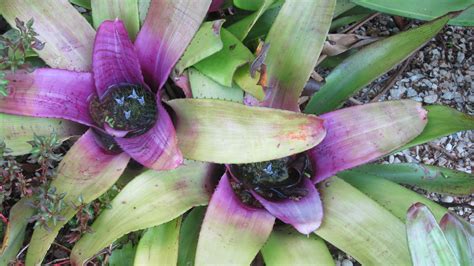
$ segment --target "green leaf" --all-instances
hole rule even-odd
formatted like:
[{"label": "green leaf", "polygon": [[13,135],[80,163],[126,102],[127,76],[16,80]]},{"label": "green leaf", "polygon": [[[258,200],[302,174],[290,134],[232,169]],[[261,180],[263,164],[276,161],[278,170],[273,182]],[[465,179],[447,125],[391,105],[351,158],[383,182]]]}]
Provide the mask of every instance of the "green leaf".
[{"label": "green leaf", "polygon": [[265,95],[262,86],[258,84],[260,76],[261,75],[257,72],[255,73],[255,77],[252,77],[250,73],[250,64],[249,66],[248,64],[243,66],[238,69],[237,70],[234,75],[234,81],[241,89],[250,94],[257,99],[261,101],[263,100]]},{"label": "green leaf", "polygon": [[171,221],[161,225],[147,229],[140,241],[137,247],[134,261],[134,265],[153,265],[157,263],[161,265],[176,265],[178,260],[178,244],[181,222],[181,216]]},{"label": "green leaf", "polygon": [[6,146],[13,150],[11,154],[15,156],[30,153],[31,149],[31,145],[27,142],[32,140],[35,134],[40,136],[45,135],[50,136],[54,131],[61,142],[74,136],[80,135],[85,131],[85,127],[69,121],[65,120],[56,119],[36,118],[12,115],[0,113],[0,138],[4,140]]},{"label": "green leaf", "polygon": [[[434,1],[430,0],[418,0],[415,5],[412,0],[400,0],[396,1],[388,0],[351,0],[356,4],[381,12],[389,14],[424,20],[430,20],[443,15],[449,12],[463,10],[473,4],[473,1],[459,0],[438,0]],[[474,7],[472,7],[468,10],[463,12],[461,15],[450,20],[449,24],[453,25],[470,26],[474,26]]]},{"label": "green leaf", "polygon": [[357,6],[353,3],[351,3],[355,1],[351,0],[337,0],[334,12],[334,17],[337,17],[347,11],[355,7]]},{"label": "green leaf", "polygon": [[346,59],[333,70],[326,79],[326,83],[311,99],[305,109],[306,113],[322,114],[333,110],[341,106],[348,98],[381,75],[388,71],[402,61],[428,41],[439,32],[449,19],[448,15],[414,29],[406,31],[368,45]]},{"label": "green leaf", "polygon": [[441,137],[452,134],[459,131],[474,130],[474,116],[463,113],[456,110],[452,108],[446,106],[436,105],[426,106],[425,108],[428,112],[428,123],[422,133],[417,137],[410,142],[399,149],[398,151],[406,149],[417,145],[422,144]]},{"label": "green leaf", "polygon": [[333,177],[320,184],[319,189],[321,193],[325,216],[322,225],[315,233],[333,245],[354,257],[359,262],[364,265],[383,265],[389,262],[394,265],[409,265],[411,264],[405,232],[404,224],[389,212],[361,192],[337,177]]},{"label": "green leaf", "polygon": [[265,42],[270,45],[265,59],[267,79],[268,81],[267,87],[266,106],[295,111],[299,111],[298,100],[305,85],[316,64],[323,47],[328,32],[335,6],[335,0],[308,1],[290,0],[286,0],[282,7],[266,38]]},{"label": "green leaf", "polygon": [[237,8],[250,11],[255,11],[259,9],[262,5],[264,5],[266,0],[233,0],[233,3]]},{"label": "green leaf", "polygon": [[176,265],[180,266],[193,266],[195,259],[197,244],[200,230],[204,217],[206,211],[206,207],[195,207],[189,213],[184,220],[182,224],[179,239],[178,264]]},{"label": "green leaf", "polygon": [[322,125],[323,121],[319,117],[305,115],[300,113],[261,107],[250,107],[235,103],[218,100],[196,99],[178,99],[167,102],[175,111],[177,119],[176,126],[179,147],[185,158],[203,161],[221,163],[246,163],[270,160],[287,156],[301,152],[313,147],[320,142],[325,135],[325,131]]},{"label": "green leaf", "polygon": [[223,48],[223,43],[221,39],[221,28],[224,20],[217,20],[203,23],[184,53],[176,65],[175,68],[177,75],[181,75],[183,71],[187,68],[212,55],[219,51]]},{"label": "green leaf", "polygon": [[138,4],[138,0],[91,0],[92,8],[93,25],[97,29],[101,23],[105,20],[113,20],[117,18],[123,21],[125,25],[129,35],[132,40],[134,40],[139,30],[140,23],[139,19]]},{"label": "green leaf", "polygon": [[109,265],[112,266],[126,266],[133,265],[135,254],[136,248],[129,242],[119,249],[115,249],[112,253],[109,259]]},{"label": "green leaf", "polygon": [[[259,3],[259,6],[256,12],[242,19],[228,27],[228,30],[236,37],[240,40],[243,41],[251,29],[255,24],[256,22],[260,17],[276,0],[263,0],[263,2]],[[255,1],[245,1],[253,4],[257,2]],[[240,1],[238,2],[242,2],[244,1]]]},{"label": "green leaf", "polygon": [[28,198],[24,198],[19,201],[13,205],[14,206],[10,209],[9,222],[3,236],[3,242],[0,251],[0,265],[9,265],[9,262],[15,259],[23,244],[28,223],[28,221],[33,214],[34,216],[35,210],[27,205],[27,201],[31,199]]},{"label": "green leaf", "polygon": [[[433,192],[456,195],[468,195],[474,193],[474,187],[473,176],[470,174],[445,168],[420,164],[401,163],[399,164],[371,164],[365,165],[346,171],[350,175],[369,176],[375,178],[384,178],[402,184],[414,185],[423,189]],[[338,173],[339,177],[345,174],[345,173]]]},{"label": "green leaf", "polygon": [[408,243],[410,248],[410,252],[412,257],[413,265],[418,266],[424,265],[428,266],[433,265],[460,265],[453,252],[442,231],[438,225],[435,219],[427,207],[420,203],[416,203],[408,209],[406,225]]},{"label": "green leaf", "polygon": [[143,25],[144,22],[150,6],[151,2],[151,0],[138,0],[138,11],[139,15],[140,25]]},{"label": "green leaf", "polygon": [[174,219],[193,207],[207,204],[209,197],[209,191],[212,187],[209,182],[211,166],[207,164],[187,161],[184,165],[174,170],[157,172],[152,170],[148,170],[133,179],[123,189],[111,202],[111,208],[103,211],[92,225],[93,233],[84,235],[74,247],[71,254],[71,261],[79,265],[89,258],[114,241],[127,233],[163,224]]},{"label": "green leaf", "polygon": [[243,91],[238,87],[234,85],[231,87],[227,87],[220,84],[214,81],[200,72],[194,68],[189,68],[188,70],[189,80],[191,87],[193,98],[209,98],[227,100],[242,103],[243,99]]},{"label": "green leaf", "polygon": [[79,12],[66,0],[44,0],[40,1],[30,0],[3,0],[0,5],[0,12],[5,19],[10,25],[15,26],[15,17],[23,21],[27,21],[33,18],[34,20],[33,30],[39,34],[38,39],[47,42],[42,50],[37,51],[40,57],[51,67],[78,71],[90,71],[92,60],[92,49],[95,36],[95,32],[93,28]]},{"label": "green leaf", "polygon": [[222,27],[221,32],[221,37],[223,44],[223,48],[219,51],[195,64],[194,67],[204,74],[221,84],[228,87],[232,86],[232,82],[235,71],[240,66],[253,61],[254,57],[252,53],[231,33]]},{"label": "green leaf", "polygon": [[278,227],[275,228],[261,251],[266,265],[270,266],[277,265],[335,265],[334,261],[324,241],[315,235],[304,236],[292,228],[288,227]]},{"label": "green leaf", "polygon": [[116,155],[106,153],[101,147],[97,146],[95,137],[90,129],[72,147],[67,153],[59,165],[58,169],[57,176],[51,183],[50,187],[55,187],[57,195],[65,193],[64,202],[66,204],[59,214],[65,220],[57,221],[56,224],[48,223],[49,230],[41,226],[37,226],[34,231],[31,239],[26,258],[26,265],[32,265],[40,264],[57,235],[59,231],[74,215],[77,211],[76,207],[82,203],[78,200],[82,197],[83,203],[87,204],[107,191],[115,182],[119,177],[129,162],[129,158],[127,154],[123,153]]},{"label": "green leaf", "polygon": [[351,172],[343,172],[337,174],[340,176],[347,182],[365,194],[401,220],[405,221],[407,209],[413,204],[417,202],[421,202],[430,208],[438,221],[447,211],[447,209],[419,194],[397,184],[388,180],[379,178],[369,175]]},{"label": "green leaf", "polygon": [[448,213],[440,220],[440,226],[448,242],[461,265],[470,265],[474,260],[474,225],[468,223],[464,221],[452,214]]},{"label": "green leaf", "polygon": [[281,8],[282,4],[281,2],[277,2],[276,4],[271,7],[265,12],[260,17],[253,26],[247,35],[245,42],[246,43],[259,38],[264,39],[263,37],[267,35],[275,20]]},{"label": "green leaf", "polygon": [[69,0],[70,3],[71,1],[71,3],[84,8],[90,10],[91,10],[91,0]]}]

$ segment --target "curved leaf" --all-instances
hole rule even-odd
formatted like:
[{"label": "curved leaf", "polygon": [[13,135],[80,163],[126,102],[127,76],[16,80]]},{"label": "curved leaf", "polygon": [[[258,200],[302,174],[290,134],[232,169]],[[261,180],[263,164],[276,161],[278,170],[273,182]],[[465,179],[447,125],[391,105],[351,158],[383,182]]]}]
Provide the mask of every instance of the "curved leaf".
[{"label": "curved leaf", "polygon": [[474,261],[474,225],[466,223],[459,218],[449,213],[448,213],[440,220],[440,226],[445,236],[453,251],[461,265],[471,265]]},{"label": "curved leaf", "polygon": [[[422,188],[431,192],[443,193],[455,195],[468,195],[474,193],[474,184],[472,175],[467,173],[453,170],[446,168],[420,164],[401,163],[399,164],[370,164],[361,166],[347,171],[351,175],[370,176],[374,178],[384,178],[399,183],[413,185]],[[343,176],[345,172],[343,173],[339,173],[338,175]]]},{"label": "curved leaf", "polygon": [[15,17],[25,22],[32,18],[34,19],[33,30],[39,34],[38,39],[47,42],[42,50],[37,51],[40,57],[51,67],[80,71],[88,71],[91,69],[92,55],[92,49],[95,33],[93,28],[67,0],[44,0],[40,1],[30,0],[3,0],[0,5],[0,12],[10,25],[15,26]]},{"label": "curved leaf", "polygon": [[326,79],[326,83],[311,99],[305,109],[305,113],[321,114],[335,109],[341,106],[348,98],[381,75],[388,71],[402,61],[428,41],[439,32],[451,16],[445,16],[434,21],[425,24],[417,28],[406,31],[371,44],[365,47],[345,60],[334,69]]},{"label": "curved leaf", "polygon": [[216,82],[210,78],[201,73],[195,68],[189,68],[188,70],[189,80],[191,87],[193,98],[198,98],[219,99],[237,102],[242,103],[243,99],[243,91],[234,84],[232,87],[227,87],[220,84]]},{"label": "curved leaf", "polygon": [[446,106],[436,105],[426,106],[425,108],[428,112],[428,123],[422,133],[417,137],[399,149],[399,150],[403,150],[420,144],[425,143],[438,138],[460,131],[469,130],[474,130],[474,116],[463,113],[456,110],[452,108]]},{"label": "curved leaf", "polygon": [[214,21],[204,22],[194,37],[181,58],[176,65],[175,68],[177,75],[182,74],[185,69],[212,55],[219,51],[223,48],[223,44],[220,33],[222,25],[225,20],[216,20]]},{"label": "curved leaf", "polygon": [[40,264],[53,241],[61,228],[73,217],[77,210],[74,206],[80,206],[80,196],[83,203],[88,203],[100,196],[112,186],[124,170],[130,158],[124,153],[116,155],[108,154],[98,146],[93,132],[89,130],[73,145],[59,165],[57,176],[51,183],[51,187],[55,187],[58,194],[65,193],[64,201],[67,205],[63,208],[59,214],[66,219],[55,224],[49,221],[48,226],[52,230],[48,230],[41,226],[35,227],[26,258],[26,265],[33,265]]},{"label": "curved leaf", "polygon": [[406,239],[405,228],[402,222],[375,202],[358,190],[337,177],[333,177],[321,183],[320,187],[325,215],[322,226],[315,233],[333,245],[354,257],[360,264],[373,265],[383,265],[389,262],[394,265],[410,265],[411,262]]},{"label": "curved leaf", "polygon": [[209,182],[209,178],[212,170],[209,164],[194,162],[187,162],[175,170],[158,172],[151,170],[146,171],[132,180],[123,189],[114,199],[111,203],[112,208],[103,211],[91,227],[94,232],[90,234],[86,234],[74,247],[71,254],[71,262],[81,264],[120,237],[130,232],[155,226],[165,223],[179,216],[194,206],[207,204],[209,197],[209,190],[213,189]]},{"label": "curved leaf", "polygon": [[378,178],[368,175],[350,172],[337,173],[347,182],[374,200],[401,220],[405,221],[407,209],[413,204],[417,202],[420,202],[427,206],[431,209],[437,220],[440,220],[443,215],[447,212],[447,209],[430,200],[423,196],[404,187],[385,179]]},{"label": "curved leaf", "polygon": [[335,6],[335,0],[308,1],[291,0],[287,0],[283,5],[265,41],[270,45],[265,60],[267,78],[266,91],[266,96],[264,101],[264,105],[274,108],[285,109],[295,111],[299,111],[298,100],[307,81],[316,64],[328,32]]},{"label": "curved leaf", "polygon": [[136,250],[136,246],[135,248],[130,241],[128,243],[124,245],[119,249],[117,249],[113,250],[109,258],[108,263],[109,266],[129,266],[133,264]]},{"label": "curved leaf", "polygon": [[158,263],[161,265],[176,265],[178,258],[178,244],[181,222],[181,216],[176,219],[161,225],[147,229],[138,244],[134,260],[134,265],[154,265]]},{"label": "curved leaf", "polygon": [[14,205],[10,210],[9,221],[3,236],[3,242],[1,246],[0,253],[0,265],[10,265],[10,261],[14,260],[21,248],[22,247],[26,232],[26,228],[28,224],[30,217],[34,215],[35,211],[34,209],[27,205],[27,202],[32,199],[27,198],[23,198]]},{"label": "curved leaf", "polygon": [[323,121],[319,117],[303,115],[299,113],[260,107],[250,107],[235,103],[217,100],[195,99],[178,99],[167,102],[175,111],[177,119],[176,125],[178,144],[185,158],[218,163],[245,163],[270,160],[287,156],[304,151],[318,144],[325,135],[325,130],[322,125]]},{"label": "curved leaf", "polygon": [[179,243],[178,259],[177,266],[193,266],[194,264],[199,234],[206,210],[206,207],[194,207],[188,214],[184,220],[181,227]]},{"label": "curved leaf", "polygon": [[406,225],[407,236],[413,263],[413,265],[417,266],[426,265],[424,266],[437,265],[460,265],[442,231],[427,207],[420,203],[416,203],[408,209]]},{"label": "curved leaf", "polygon": [[323,265],[327,266],[332,265],[336,265],[324,241],[315,235],[306,236],[297,232],[293,229],[288,227],[280,228],[274,229],[270,237],[261,251],[266,265],[270,266],[283,265]]},{"label": "curved leaf", "polygon": [[[389,14],[424,20],[430,20],[443,15],[449,12],[463,10],[473,4],[473,2],[468,0],[438,0],[434,1],[430,0],[418,0],[415,5],[412,0],[399,0],[395,1],[389,0],[351,0],[356,4],[381,12]],[[474,26],[474,7],[469,8],[471,9],[465,11],[460,15],[450,20],[449,24],[453,25]]]},{"label": "curved leaf", "polygon": [[56,119],[36,118],[21,116],[11,115],[0,113],[0,135],[7,147],[12,149],[11,155],[17,156],[29,153],[33,147],[27,142],[33,140],[34,134],[41,136],[42,134],[47,136],[54,132],[59,140],[63,141],[73,136],[81,135],[86,130],[84,126],[65,120]]},{"label": "curved leaf", "polygon": [[[263,2],[259,4],[258,9],[254,13],[247,16],[235,23],[228,27],[228,30],[236,37],[240,40],[243,41],[251,29],[255,24],[256,22],[265,11],[272,5],[275,0],[263,0]],[[234,1],[234,5],[238,2]],[[247,1],[250,2],[257,2],[255,1]]]},{"label": "curved leaf", "polygon": [[93,24],[96,30],[102,22],[106,20],[114,20],[118,18],[123,21],[125,25],[129,35],[132,40],[134,40],[139,30],[139,21],[138,4],[138,0],[91,0]]},{"label": "curved leaf", "polygon": [[231,186],[227,174],[223,175],[209,203],[200,232],[196,253],[195,265],[224,265],[228,264],[239,265],[249,265],[270,235],[275,221],[275,218],[264,209],[255,209],[244,205],[236,195]]}]

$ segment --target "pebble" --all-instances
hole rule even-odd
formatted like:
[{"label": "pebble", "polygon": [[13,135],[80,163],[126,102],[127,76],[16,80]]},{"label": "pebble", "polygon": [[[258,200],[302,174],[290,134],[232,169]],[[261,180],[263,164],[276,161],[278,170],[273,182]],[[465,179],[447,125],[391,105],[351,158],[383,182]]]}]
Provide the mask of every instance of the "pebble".
[{"label": "pebble", "polygon": [[407,89],[403,86],[399,86],[399,87],[395,89],[391,89],[390,92],[390,96],[394,99],[400,99],[403,94],[404,94]]},{"label": "pebble", "polygon": [[465,58],[465,54],[460,51],[459,51],[457,55],[456,61],[461,64]]},{"label": "pebble", "polygon": [[454,98],[454,96],[452,92],[446,91],[448,92],[443,93],[443,95],[441,97],[446,100],[450,100]]},{"label": "pebble", "polygon": [[452,203],[454,200],[455,199],[451,196],[448,195],[441,198],[442,203],[443,202],[448,203]]},{"label": "pebble", "polygon": [[344,266],[353,266],[353,262],[349,260],[345,259],[343,260],[341,265]]},{"label": "pebble", "polygon": [[430,104],[435,103],[437,101],[438,97],[438,95],[434,94],[430,94],[432,95],[425,96],[423,99],[424,102]]},{"label": "pebble", "polygon": [[417,91],[415,90],[411,87],[409,89],[408,87],[407,93],[407,97],[410,97],[417,96]]}]

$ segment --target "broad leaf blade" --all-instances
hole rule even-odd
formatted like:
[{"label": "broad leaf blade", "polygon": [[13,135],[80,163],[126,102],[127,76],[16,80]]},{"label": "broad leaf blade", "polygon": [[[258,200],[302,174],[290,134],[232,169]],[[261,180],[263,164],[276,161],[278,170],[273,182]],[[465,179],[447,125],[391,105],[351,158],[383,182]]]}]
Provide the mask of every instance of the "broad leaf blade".
[{"label": "broad leaf blade", "polygon": [[35,228],[28,250],[26,260],[26,264],[32,265],[40,264],[53,241],[61,228],[73,217],[77,210],[74,206],[78,206],[81,204],[78,198],[82,197],[84,203],[88,203],[100,196],[112,186],[124,170],[130,158],[124,153],[116,155],[107,153],[98,146],[93,131],[89,130],[73,145],[59,165],[57,177],[51,182],[51,187],[55,187],[58,194],[65,193],[64,201],[66,206],[61,210],[60,215],[65,218],[63,221],[58,221],[55,226],[51,221],[48,225],[51,229],[50,231],[40,226]]},{"label": "broad leaf blade", "polygon": [[135,254],[134,265],[153,265],[157,263],[164,265],[176,265],[178,258],[178,244],[181,222],[181,216],[171,221],[161,225],[147,229],[145,233],[140,240]]},{"label": "broad leaf blade", "polygon": [[450,213],[448,213],[440,220],[440,226],[448,242],[461,265],[471,265],[474,261],[474,225],[466,223]]},{"label": "broad leaf blade", "polygon": [[325,216],[322,226],[315,233],[333,245],[354,257],[360,264],[375,265],[382,265],[389,262],[395,265],[410,265],[411,262],[405,235],[405,229],[403,223],[389,212],[361,192],[337,177],[332,177],[321,184],[319,188],[321,192]]},{"label": "broad leaf blade", "polygon": [[295,111],[299,111],[298,100],[305,85],[311,74],[323,47],[324,42],[329,29],[335,5],[336,0],[309,1],[287,0],[283,5],[265,41],[270,45],[265,61],[268,81],[265,102],[265,106]]},{"label": "broad leaf blade", "polygon": [[193,98],[210,99],[218,99],[232,101],[242,103],[243,99],[243,91],[234,84],[232,87],[227,87],[220,84],[214,81],[210,78],[201,73],[195,68],[189,68],[188,72]]},{"label": "broad leaf blade", "polygon": [[420,203],[413,204],[408,211],[406,224],[407,236],[413,263],[416,266],[427,265],[460,265],[453,252],[442,231],[438,225],[435,219],[427,207]]},{"label": "broad leaf blade", "polygon": [[138,0],[92,0],[91,3],[92,8],[93,26],[97,29],[101,23],[105,20],[112,20],[119,19],[123,21],[125,25],[129,35],[132,40],[134,40],[139,30],[139,21],[138,4]]},{"label": "broad leaf blade", "polygon": [[313,234],[308,236],[299,233],[293,229],[288,227],[280,228],[282,227],[274,229],[270,237],[261,251],[266,265],[270,266],[277,265],[335,265],[334,261],[324,241],[320,238]]},{"label": "broad leaf blade", "polygon": [[39,34],[38,39],[46,42],[45,47],[41,50],[37,51],[40,57],[51,67],[80,71],[88,71],[91,69],[92,47],[95,35],[95,31],[92,27],[67,0],[44,0],[40,1],[28,0],[4,0],[0,5],[0,12],[10,25],[15,26],[15,17],[25,22],[33,18],[34,20],[33,29]]},{"label": "broad leaf blade", "polygon": [[[443,15],[449,12],[463,10],[473,4],[473,1],[459,0],[438,0],[434,1],[430,0],[418,0],[415,5],[412,0],[400,0],[396,1],[388,0],[351,0],[356,4],[385,13],[389,14],[424,20],[430,20]],[[471,7],[469,10],[465,11],[460,15],[450,20],[449,24],[453,25],[474,26],[474,19],[473,15],[474,7]]]},{"label": "broad leaf blade", "polygon": [[174,170],[157,172],[149,169],[129,182],[124,188],[114,199],[111,203],[112,208],[104,211],[96,220],[92,226],[93,233],[85,235],[74,247],[71,256],[71,262],[80,264],[120,237],[130,232],[155,226],[165,223],[179,216],[194,206],[207,204],[209,197],[208,189],[212,187],[208,182],[211,168],[209,164],[193,162],[186,162],[184,165]]},{"label": "broad leaf blade", "polygon": [[194,264],[197,245],[199,234],[206,210],[206,207],[195,207],[186,217],[183,222],[181,227],[179,243],[178,259],[177,266],[193,266]]},{"label": "broad leaf blade", "polygon": [[346,172],[338,173],[344,180],[375,201],[402,221],[405,221],[407,209],[413,204],[417,202],[421,202],[430,208],[437,220],[440,220],[443,215],[447,212],[447,209],[430,200],[423,196],[404,187],[385,179],[377,178],[372,176],[348,171]]},{"label": "broad leaf blade", "polygon": [[337,174],[343,176],[347,171],[349,175],[370,176],[376,178],[384,178],[399,183],[413,185],[424,189],[433,192],[456,195],[468,195],[474,193],[474,183],[470,174],[441,167],[419,164],[402,163],[398,164],[368,164]]},{"label": "broad leaf blade", "polygon": [[311,99],[305,109],[306,113],[322,114],[340,107],[348,98],[381,75],[388,71],[402,61],[428,41],[439,32],[451,16],[445,16],[441,18],[418,27],[371,44],[365,47],[345,60],[334,69],[326,79],[326,83]]},{"label": "broad leaf blade", "polygon": [[254,57],[250,50],[245,46],[231,33],[227,30],[223,28],[221,31],[221,36],[223,47],[220,51],[198,62],[194,67],[204,74],[221,84],[228,87],[232,85],[233,76],[237,68],[245,64],[253,61]]},{"label": "broad leaf blade", "polygon": [[403,150],[417,145],[425,143],[430,141],[459,131],[470,130],[474,130],[474,116],[463,113],[456,110],[452,108],[446,106],[436,105],[428,106],[425,107],[428,112],[428,123],[422,133],[417,137],[410,142],[399,149],[399,150]]},{"label": "broad leaf blade", "polygon": [[243,41],[251,29],[255,24],[256,22],[265,11],[272,5],[275,0],[263,0],[263,1],[259,6],[258,10],[252,14],[247,16],[241,20],[235,23],[228,27],[228,30],[236,37],[240,40]]},{"label": "broad leaf blade", "polygon": [[0,116],[0,135],[6,144],[7,147],[11,148],[13,152],[10,154],[15,156],[25,154],[31,152],[31,145],[27,142],[33,140],[34,134],[41,136],[42,134],[47,136],[54,132],[60,141],[63,141],[73,136],[81,135],[85,131],[84,127],[78,124],[64,120],[57,119],[35,118],[5,114],[1,113]]},{"label": "broad leaf blade", "polygon": [[109,262],[109,266],[129,266],[133,264],[136,250],[136,246],[135,248],[130,242],[128,243],[121,247],[123,248],[113,250],[112,254],[110,255]]},{"label": "broad leaf blade", "polygon": [[215,21],[205,22],[203,23],[184,53],[174,68],[179,76],[185,69],[191,66],[223,49],[223,44],[220,33],[222,25],[225,20],[217,20]]},{"label": "broad leaf blade", "polygon": [[177,121],[176,126],[179,146],[185,157],[190,159],[220,163],[245,163],[270,160],[287,156],[304,151],[318,144],[326,134],[322,125],[323,121],[316,116],[306,116],[299,113],[260,107],[250,107],[240,104],[216,100],[194,99],[180,99],[167,102],[176,112]]},{"label": "broad leaf blade", "polygon": [[27,198],[24,198],[14,204],[10,211],[9,222],[6,231],[4,232],[3,241],[0,251],[0,265],[9,265],[10,261],[14,260],[21,248],[22,247],[26,232],[26,228],[28,224],[28,221],[33,214],[34,216],[35,210],[26,204],[31,199]]}]

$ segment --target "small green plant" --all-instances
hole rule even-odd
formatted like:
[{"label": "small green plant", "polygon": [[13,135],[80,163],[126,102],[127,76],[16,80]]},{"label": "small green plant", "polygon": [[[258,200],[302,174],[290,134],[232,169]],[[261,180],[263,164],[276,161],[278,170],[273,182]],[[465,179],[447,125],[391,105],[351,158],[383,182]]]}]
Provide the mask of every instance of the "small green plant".
[{"label": "small green plant", "polygon": [[55,187],[51,187],[47,189],[44,187],[39,187],[37,192],[35,194],[33,201],[30,202],[30,206],[31,206],[37,210],[37,213],[28,220],[31,222],[35,222],[35,228],[39,226],[44,228],[49,231],[51,231],[50,225],[56,225],[58,221],[63,221],[66,219],[60,215],[61,212],[65,206],[64,198],[67,193],[60,193],[58,194]]},{"label": "small green plant", "polygon": [[61,145],[61,141],[58,140],[56,133],[53,133],[49,136],[39,136],[35,134],[33,140],[29,142],[32,146],[31,154],[28,160],[29,163],[38,164],[41,166],[36,170],[35,175],[36,179],[42,184],[46,183],[46,181],[54,176],[54,172],[55,166],[63,157],[61,153],[55,153]]}]

